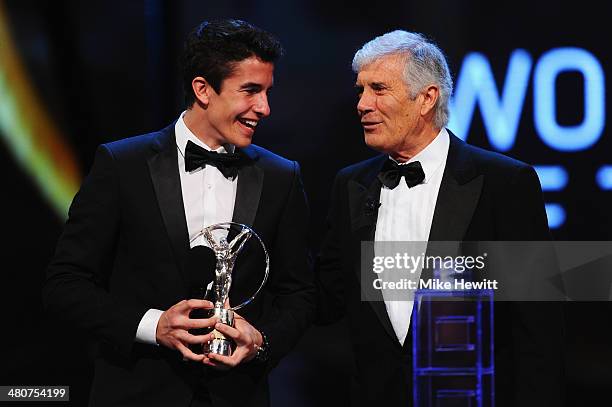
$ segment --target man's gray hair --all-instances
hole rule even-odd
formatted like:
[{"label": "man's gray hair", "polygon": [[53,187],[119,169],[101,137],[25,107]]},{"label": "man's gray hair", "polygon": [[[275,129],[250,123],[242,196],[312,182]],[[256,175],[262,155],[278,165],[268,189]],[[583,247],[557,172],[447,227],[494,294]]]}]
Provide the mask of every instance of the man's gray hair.
[{"label": "man's gray hair", "polygon": [[357,73],[365,66],[385,56],[395,54],[407,56],[404,72],[404,80],[410,91],[410,98],[415,99],[419,93],[428,86],[434,84],[439,88],[439,97],[435,107],[434,124],[441,129],[448,123],[449,109],[449,101],[453,88],[453,84],[445,56],[439,48],[432,42],[427,40],[422,34],[409,32],[401,30],[396,30],[375,38],[367,43],[355,54],[352,64],[353,71]]}]

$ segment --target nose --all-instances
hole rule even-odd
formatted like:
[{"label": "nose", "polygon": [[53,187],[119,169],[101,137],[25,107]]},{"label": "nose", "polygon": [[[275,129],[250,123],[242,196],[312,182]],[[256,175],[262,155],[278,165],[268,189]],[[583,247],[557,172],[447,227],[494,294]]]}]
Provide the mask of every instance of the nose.
[{"label": "nose", "polygon": [[363,117],[366,113],[374,111],[374,98],[372,94],[365,89],[361,95],[357,104],[357,110],[360,117]]},{"label": "nose", "polygon": [[271,111],[270,108],[268,101],[268,97],[266,93],[265,92],[261,92],[258,96],[253,108],[254,112],[260,117],[265,117],[269,116]]}]

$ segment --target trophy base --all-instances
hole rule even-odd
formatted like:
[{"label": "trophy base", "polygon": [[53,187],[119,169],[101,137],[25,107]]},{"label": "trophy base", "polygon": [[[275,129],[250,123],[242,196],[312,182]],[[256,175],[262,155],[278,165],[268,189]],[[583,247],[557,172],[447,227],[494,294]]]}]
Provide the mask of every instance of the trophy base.
[{"label": "trophy base", "polygon": [[[213,340],[203,344],[202,346],[204,354],[212,353],[224,356],[231,356],[233,352],[234,344],[232,340],[227,338],[220,332],[216,330],[212,330],[215,336]],[[234,327],[234,311],[230,309],[220,308],[215,307],[213,310],[213,316],[218,318],[218,322]]]}]

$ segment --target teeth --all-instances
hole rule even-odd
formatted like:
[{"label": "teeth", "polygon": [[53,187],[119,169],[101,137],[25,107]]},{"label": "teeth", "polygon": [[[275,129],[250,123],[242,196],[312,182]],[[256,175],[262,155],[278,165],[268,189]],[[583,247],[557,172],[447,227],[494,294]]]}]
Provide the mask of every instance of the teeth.
[{"label": "teeth", "polygon": [[249,126],[254,127],[256,127],[258,123],[258,122],[253,120],[249,120],[243,119],[242,121]]}]

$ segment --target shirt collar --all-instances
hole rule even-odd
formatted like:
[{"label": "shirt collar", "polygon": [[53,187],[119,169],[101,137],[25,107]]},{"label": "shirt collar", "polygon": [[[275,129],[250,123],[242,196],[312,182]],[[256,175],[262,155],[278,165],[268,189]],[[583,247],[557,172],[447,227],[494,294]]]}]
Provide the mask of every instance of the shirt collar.
[{"label": "shirt collar", "polygon": [[197,137],[193,133],[186,125],[183,118],[186,111],[183,111],[180,116],[176,122],[175,126],[176,144],[180,152],[184,157],[185,153],[185,150],[188,140],[199,146],[205,149],[210,151],[214,151],[218,153],[228,153],[234,152],[235,146],[231,144],[227,144],[220,147],[214,150],[212,149]]},{"label": "shirt collar", "polygon": [[[405,163],[397,163],[401,165],[416,161],[420,162],[424,172],[425,176],[423,183],[427,183],[431,178],[442,166],[442,164],[446,162],[450,143],[450,138],[448,132],[445,128],[442,128],[436,137],[421,151]],[[390,159],[395,160],[390,157]]]}]

